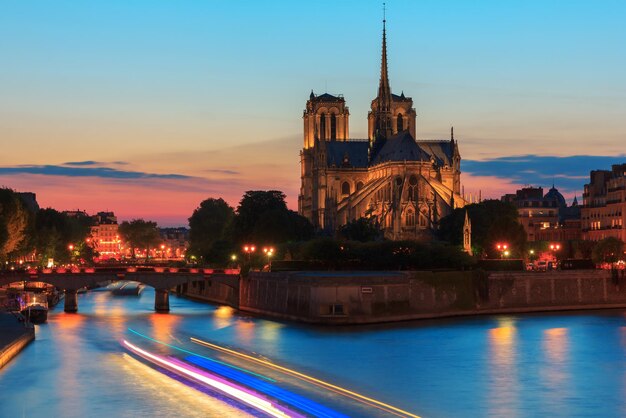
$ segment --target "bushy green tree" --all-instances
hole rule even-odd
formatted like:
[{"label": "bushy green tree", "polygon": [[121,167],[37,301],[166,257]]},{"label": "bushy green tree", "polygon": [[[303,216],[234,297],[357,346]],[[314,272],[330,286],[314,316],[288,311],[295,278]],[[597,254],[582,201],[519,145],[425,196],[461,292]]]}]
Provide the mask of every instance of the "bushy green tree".
[{"label": "bushy green tree", "polygon": [[592,258],[595,263],[600,263],[604,262],[609,263],[613,263],[618,261],[624,259],[624,242],[617,238],[613,237],[608,237],[599,241],[594,248],[592,254]]},{"label": "bushy green tree", "polygon": [[233,245],[227,231],[231,224],[235,215],[234,209],[227,204],[223,199],[208,198],[202,202],[189,219],[190,233],[190,247],[188,253],[198,258],[201,257],[207,261],[213,262],[227,259],[229,255],[227,253]]},{"label": "bushy green tree", "polygon": [[491,258],[499,258],[499,253],[495,246],[499,242],[508,244],[511,252],[511,257],[524,257],[526,248],[526,234],[522,226],[518,221],[518,215],[517,208],[512,204],[496,200],[487,200],[479,203],[456,209],[448,216],[441,219],[438,234],[441,239],[454,245],[462,245],[462,232],[466,210],[471,220],[472,228],[472,243],[476,254],[484,254]]},{"label": "bushy green tree", "polygon": [[27,231],[29,226],[30,216],[29,212],[17,194],[10,189],[4,188],[0,188],[0,259],[5,259],[22,248],[23,244],[28,241]]},{"label": "bushy green tree", "polygon": [[[77,256],[88,262],[92,261],[93,257],[93,253],[84,242],[90,233],[90,228],[93,222],[89,216],[79,214],[74,216],[70,216],[64,213],[51,208],[46,208],[38,211],[35,218],[35,247],[42,263],[46,263],[47,259],[52,258],[56,261],[61,262],[68,262],[73,260],[73,256]],[[70,250],[69,245],[72,245],[74,249]]]},{"label": "bushy green tree", "polygon": [[131,249],[132,257],[135,258],[135,248],[145,249],[148,257],[150,249],[157,246],[161,240],[158,228],[157,223],[152,221],[146,221],[142,219],[134,219],[129,222],[127,221],[122,222],[119,226],[119,231],[120,235],[124,241],[131,245]]},{"label": "bushy green tree", "polygon": [[338,233],[339,237],[346,240],[360,241],[363,242],[378,240],[382,239],[383,233],[379,226],[379,225],[375,218],[360,218],[347,223],[339,228]]},{"label": "bushy green tree", "polygon": [[266,243],[275,245],[282,242],[310,239],[313,235],[313,227],[307,219],[288,209],[285,200],[285,195],[282,191],[272,190],[268,191],[247,191],[242,198],[238,206],[231,231],[232,236],[237,245],[246,242],[253,242],[259,244]]}]

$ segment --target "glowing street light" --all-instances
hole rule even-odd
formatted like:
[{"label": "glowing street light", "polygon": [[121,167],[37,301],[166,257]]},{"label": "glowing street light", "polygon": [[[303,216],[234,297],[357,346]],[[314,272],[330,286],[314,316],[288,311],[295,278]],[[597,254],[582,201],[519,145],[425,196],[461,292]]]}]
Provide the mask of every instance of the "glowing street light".
[{"label": "glowing street light", "polygon": [[251,253],[255,252],[256,248],[254,245],[246,244],[243,248],[244,253],[248,254],[247,255],[248,260],[248,264],[250,264],[250,261]]},{"label": "glowing street light", "polygon": [[497,250],[500,252],[501,258],[504,258],[504,256],[508,256],[510,254],[508,250],[508,244],[506,243],[497,243],[496,246]]},{"label": "glowing street light", "polygon": [[268,264],[270,263],[270,259],[273,254],[274,250],[274,248],[272,247],[267,247],[263,248],[263,251],[266,255],[268,259]]}]

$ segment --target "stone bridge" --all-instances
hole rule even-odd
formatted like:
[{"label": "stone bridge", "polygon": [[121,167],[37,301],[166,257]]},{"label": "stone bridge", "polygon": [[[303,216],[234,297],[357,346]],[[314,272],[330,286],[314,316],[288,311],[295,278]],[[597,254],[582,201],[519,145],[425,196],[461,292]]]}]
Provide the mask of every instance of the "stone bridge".
[{"label": "stone bridge", "polygon": [[155,312],[169,312],[169,294],[171,289],[179,285],[208,280],[220,283],[239,291],[239,271],[234,269],[228,270],[196,269],[187,269],[152,267],[147,268],[137,267],[128,268],[101,268],[45,269],[21,271],[13,271],[0,273],[0,287],[13,283],[43,282],[54,286],[59,289],[64,291],[65,297],[64,312],[78,312],[77,292],[84,287],[93,288],[101,286],[107,282],[118,280],[128,280],[138,282],[155,288]]}]

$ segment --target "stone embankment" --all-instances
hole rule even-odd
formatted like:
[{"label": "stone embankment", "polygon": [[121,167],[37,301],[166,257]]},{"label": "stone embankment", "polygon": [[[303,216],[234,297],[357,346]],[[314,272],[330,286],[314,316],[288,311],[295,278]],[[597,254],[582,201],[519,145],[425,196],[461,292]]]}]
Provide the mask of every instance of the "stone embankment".
[{"label": "stone embankment", "polygon": [[14,357],[26,346],[35,339],[35,331],[33,325],[20,321],[16,315],[4,312],[0,312],[0,369]]},{"label": "stone embankment", "polygon": [[569,271],[534,272],[435,271],[389,272],[252,272],[246,277],[240,278],[238,289],[217,283],[192,283],[180,293],[193,298],[230,305],[245,312],[318,324],[361,324],[468,315],[615,308],[626,308],[626,279],[622,274],[612,275],[610,271],[598,270],[573,270]]}]

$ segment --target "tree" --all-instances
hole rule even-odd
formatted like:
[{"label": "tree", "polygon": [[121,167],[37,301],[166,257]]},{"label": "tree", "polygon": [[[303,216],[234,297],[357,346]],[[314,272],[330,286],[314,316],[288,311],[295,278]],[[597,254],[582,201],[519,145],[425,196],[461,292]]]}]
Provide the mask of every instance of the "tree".
[{"label": "tree", "polygon": [[244,241],[252,238],[254,228],[259,220],[269,212],[276,211],[287,211],[284,192],[273,190],[268,191],[247,191],[243,196],[237,208],[237,215],[233,224],[233,232],[237,240]]},{"label": "tree", "polygon": [[276,244],[289,241],[310,239],[313,235],[314,230],[309,221],[295,212],[288,209],[285,200],[285,195],[282,191],[271,190],[269,191],[247,191],[242,198],[238,207],[237,212],[232,224],[231,234],[235,242],[240,244],[246,241],[260,243],[269,243]]},{"label": "tree", "polygon": [[22,244],[27,240],[27,234],[30,218],[29,212],[17,194],[9,188],[0,188],[0,259],[5,259],[12,253],[20,249]]},{"label": "tree", "polygon": [[359,219],[351,221],[339,228],[338,235],[344,239],[364,242],[378,240],[382,238],[383,234],[375,218],[359,218]]},{"label": "tree", "polygon": [[507,243],[513,256],[524,256],[526,245],[526,234],[522,226],[518,221],[518,215],[517,208],[511,204],[495,200],[487,200],[480,203],[469,205],[463,208],[455,209],[452,214],[440,220],[439,237],[443,240],[455,245],[462,245],[462,231],[466,210],[470,218],[472,225],[472,245],[477,249],[476,254],[486,254],[491,258],[500,257],[495,245],[499,242]]},{"label": "tree", "polygon": [[[35,218],[35,225],[34,229],[35,237],[35,247],[42,263],[44,263],[50,258],[60,262],[67,262],[72,261],[73,252],[87,261],[91,261],[93,257],[93,253],[86,248],[85,241],[89,235],[93,221],[91,217],[79,214],[71,216],[51,208],[46,208],[38,211]],[[69,245],[72,245],[74,249],[70,250]]]},{"label": "tree", "polygon": [[124,241],[131,245],[131,249],[132,257],[135,258],[135,248],[142,248],[146,250],[146,258],[150,257],[149,256],[150,247],[156,247],[160,241],[160,234],[156,222],[150,221],[146,221],[142,219],[134,219],[129,222],[127,221],[122,222],[119,227],[119,232]]},{"label": "tree", "polygon": [[609,263],[614,263],[624,258],[624,242],[617,238],[613,237],[608,237],[599,241],[594,248],[592,254],[592,258],[595,263],[600,263],[604,262]]},{"label": "tree", "polygon": [[227,204],[223,199],[219,199],[209,198],[200,203],[199,207],[195,209],[192,215],[189,219],[190,233],[190,244],[189,253],[198,256],[203,256],[206,260],[213,261],[212,253],[223,253],[219,251],[214,246],[217,241],[225,241],[218,246],[221,248],[228,247],[227,243],[230,239],[226,235],[226,231],[233,219],[235,215],[234,209]]}]

